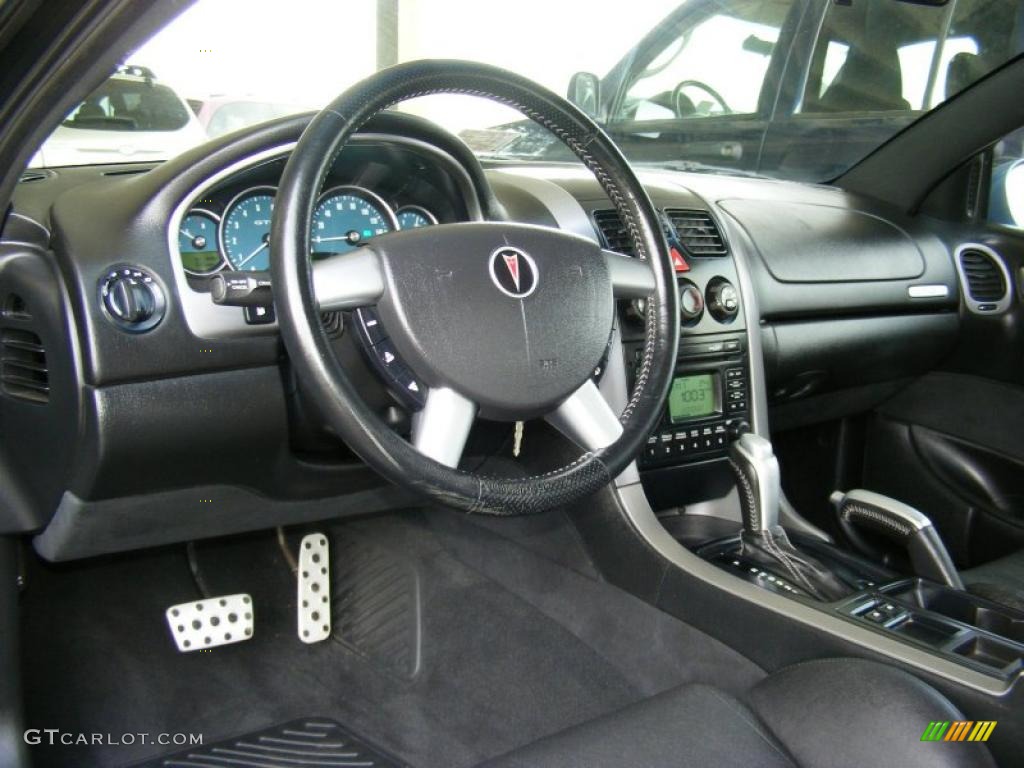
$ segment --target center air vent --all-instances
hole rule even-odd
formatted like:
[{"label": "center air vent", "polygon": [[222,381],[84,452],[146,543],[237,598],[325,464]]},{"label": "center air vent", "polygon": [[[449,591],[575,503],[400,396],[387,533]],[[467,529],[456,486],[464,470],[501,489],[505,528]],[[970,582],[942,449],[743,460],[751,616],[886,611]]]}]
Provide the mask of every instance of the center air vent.
[{"label": "center air vent", "polygon": [[596,210],[593,215],[595,223],[607,249],[631,256],[635,256],[635,253],[632,240],[627,230],[624,226],[620,215],[615,209]]},{"label": "center air vent", "polygon": [[50,394],[49,375],[45,351],[39,337],[31,331],[16,329],[5,329],[0,332],[0,387],[3,393],[11,397],[36,403],[48,403]]},{"label": "center air vent", "polygon": [[996,253],[986,246],[973,244],[961,246],[957,251],[956,264],[964,289],[965,301],[971,311],[985,314],[1002,312],[1008,307],[1010,299],[1010,279],[1003,261]]},{"label": "center air vent", "polygon": [[728,252],[717,224],[708,212],[698,210],[666,209],[665,213],[675,231],[677,239],[692,256],[712,257],[725,256]]}]

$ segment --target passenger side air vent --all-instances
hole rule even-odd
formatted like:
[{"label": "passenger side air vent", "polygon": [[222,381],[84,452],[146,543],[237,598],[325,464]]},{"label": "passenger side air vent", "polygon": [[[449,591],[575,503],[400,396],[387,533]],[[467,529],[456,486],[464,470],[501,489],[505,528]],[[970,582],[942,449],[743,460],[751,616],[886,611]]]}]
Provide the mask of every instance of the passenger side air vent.
[{"label": "passenger side air vent", "polygon": [[1010,299],[1010,280],[1005,266],[998,254],[985,246],[972,244],[962,246],[957,250],[956,265],[964,288],[965,302],[970,310],[977,313],[995,313],[1003,311],[1008,307]]},{"label": "passenger side air vent", "polygon": [[635,256],[632,240],[622,222],[621,215],[615,210],[608,209],[595,211],[593,217],[604,244],[607,249],[631,256]]},{"label": "passenger side air vent", "polygon": [[43,404],[48,402],[50,393],[49,376],[45,350],[39,337],[32,331],[17,329],[3,329],[0,333],[0,388],[5,395],[26,401]]},{"label": "passenger side air vent", "polygon": [[715,221],[708,212],[696,210],[666,209],[665,213],[674,229],[678,240],[690,255],[701,257],[714,257],[725,256],[728,252],[721,234]]}]

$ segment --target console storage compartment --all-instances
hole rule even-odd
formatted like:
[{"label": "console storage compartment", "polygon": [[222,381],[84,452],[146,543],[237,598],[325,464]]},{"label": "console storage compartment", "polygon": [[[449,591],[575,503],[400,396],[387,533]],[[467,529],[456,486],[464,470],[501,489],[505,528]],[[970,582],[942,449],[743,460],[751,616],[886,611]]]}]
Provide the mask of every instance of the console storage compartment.
[{"label": "console storage compartment", "polygon": [[1024,614],[968,593],[918,579],[906,579],[859,593],[845,601],[838,608],[841,613],[873,625],[877,630],[889,633],[985,672],[1007,679],[1019,674],[1024,667]]}]

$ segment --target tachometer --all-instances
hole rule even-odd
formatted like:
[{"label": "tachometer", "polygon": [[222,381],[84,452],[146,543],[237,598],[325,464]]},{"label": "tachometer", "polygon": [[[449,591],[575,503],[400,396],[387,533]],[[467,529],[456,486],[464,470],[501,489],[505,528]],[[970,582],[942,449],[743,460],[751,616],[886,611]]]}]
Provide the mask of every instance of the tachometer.
[{"label": "tachometer", "polygon": [[192,209],[183,219],[179,228],[178,239],[179,252],[183,268],[188,273],[194,275],[208,275],[224,267],[224,259],[217,245],[217,232],[220,219],[214,213],[201,209]]},{"label": "tachometer", "polygon": [[269,269],[270,258],[269,249],[269,238],[276,188],[267,186],[248,189],[236,196],[227,206],[219,231],[221,248],[232,269],[240,271],[263,271]]},{"label": "tachometer", "polygon": [[437,224],[437,219],[429,210],[415,205],[407,205],[398,209],[396,214],[398,222],[399,228],[403,230],[425,227]]},{"label": "tachometer", "polygon": [[313,214],[311,236],[313,259],[322,258],[328,255],[348,252],[373,237],[399,228],[394,213],[384,200],[368,190],[359,187],[343,186],[331,189],[323,195]]}]

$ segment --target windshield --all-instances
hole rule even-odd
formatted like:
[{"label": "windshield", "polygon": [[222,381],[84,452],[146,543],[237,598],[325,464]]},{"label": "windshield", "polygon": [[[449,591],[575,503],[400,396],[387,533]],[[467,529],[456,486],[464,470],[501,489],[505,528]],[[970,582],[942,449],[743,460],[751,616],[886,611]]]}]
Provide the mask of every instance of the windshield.
[{"label": "windshield", "polygon": [[[353,83],[390,64],[425,58],[470,59],[516,71],[569,98],[599,121],[634,163],[702,171],[761,175],[812,181],[833,179],[907,125],[1021,52],[1023,15],[1013,0],[953,0],[943,5],[881,0],[647,0],[641,3],[526,0],[500,8],[473,0],[262,0],[242,6],[234,0],[200,0],[126,59],[127,66],[73,111],[36,157],[37,166],[112,161],[103,150],[107,140],[115,159],[166,159],[208,139],[283,115],[318,109]],[[460,135],[482,158],[569,162],[573,159],[554,137],[506,107],[467,96],[432,96],[401,105]]]}]

